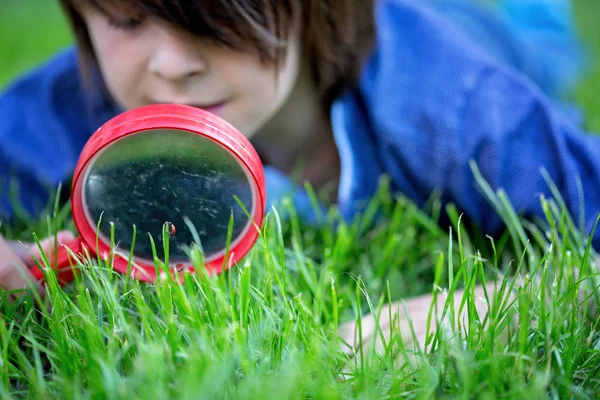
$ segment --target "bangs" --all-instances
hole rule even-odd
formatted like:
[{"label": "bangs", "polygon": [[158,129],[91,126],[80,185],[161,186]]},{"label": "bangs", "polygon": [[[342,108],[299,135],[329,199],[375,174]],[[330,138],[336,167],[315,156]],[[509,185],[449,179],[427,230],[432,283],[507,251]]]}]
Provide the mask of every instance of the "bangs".
[{"label": "bangs", "polygon": [[124,16],[136,18],[156,18],[177,28],[224,46],[241,51],[250,48],[258,50],[262,58],[269,61],[276,61],[285,50],[287,37],[292,26],[292,22],[296,16],[293,1],[269,0],[196,0],[180,1],[158,0],[69,0],[76,9],[84,5],[90,5],[109,16],[118,20]]}]

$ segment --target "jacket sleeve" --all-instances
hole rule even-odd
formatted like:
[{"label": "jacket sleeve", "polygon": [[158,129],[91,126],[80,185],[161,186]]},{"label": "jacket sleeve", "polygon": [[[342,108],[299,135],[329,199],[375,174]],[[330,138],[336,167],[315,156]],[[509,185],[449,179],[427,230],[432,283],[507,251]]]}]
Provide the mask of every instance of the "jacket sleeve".
[{"label": "jacket sleeve", "polygon": [[[582,212],[588,231],[600,212],[600,139],[581,131],[566,115],[554,107],[542,90],[523,73],[500,63],[476,45],[474,39],[465,35],[429,8],[410,1],[383,0],[377,8],[378,28],[378,47],[365,69],[361,80],[360,91],[365,103],[382,170],[390,176],[395,187],[417,202],[422,204],[435,189],[442,189],[446,200],[453,202],[488,233],[494,234],[503,226],[500,217],[478,191],[469,163],[474,160],[488,183],[495,189],[504,188],[517,212],[524,215],[544,218],[540,202],[540,195],[552,196],[540,171],[543,167],[557,186],[572,216],[578,218]],[[584,187],[584,208],[580,209],[578,178]],[[600,230],[594,238],[594,247],[600,247]]]},{"label": "jacket sleeve", "polygon": [[[55,192],[60,182],[66,184],[71,176],[83,145],[93,130],[89,120],[87,106],[82,93],[77,72],[76,56],[73,48],[68,48],[45,63],[19,77],[8,85],[0,94],[0,217],[4,220],[12,220],[15,215],[15,206],[24,210],[31,216],[36,217],[49,203],[51,194]],[[17,193],[11,192],[11,188],[19,188]],[[69,188],[63,187],[63,193],[67,193]]]},{"label": "jacket sleeve", "polygon": [[[439,175],[445,175],[445,189],[462,208],[492,230],[496,230],[500,223],[499,218],[489,204],[474,193],[475,184],[469,161],[474,160],[486,181],[495,189],[503,188],[517,211],[526,215],[544,218],[539,195],[551,197],[548,185],[541,172],[543,167],[557,187],[572,216],[578,220],[582,217],[589,232],[600,212],[600,138],[581,131],[568,120],[554,110],[543,94],[523,79],[518,79],[512,74],[506,71],[491,68],[483,71],[475,83],[473,90],[466,94],[457,129],[448,135],[446,157],[440,167]],[[596,232],[594,240],[595,248],[600,244],[600,232]],[[583,199],[580,198],[579,179],[583,188]]]},{"label": "jacket sleeve", "polygon": [[44,173],[50,172],[48,167],[56,164],[44,162],[48,153],[44,148],[44,143],[48,138],[49,133],[41,120],[45,118],[41,98],[43,82],[34,74],[27,74],[11,84],[0,96],[0,215],[3,221],[12,220],[17,209],[24,210],[30,217],[39,213],[47,203],[49,192],[40,179]]}]

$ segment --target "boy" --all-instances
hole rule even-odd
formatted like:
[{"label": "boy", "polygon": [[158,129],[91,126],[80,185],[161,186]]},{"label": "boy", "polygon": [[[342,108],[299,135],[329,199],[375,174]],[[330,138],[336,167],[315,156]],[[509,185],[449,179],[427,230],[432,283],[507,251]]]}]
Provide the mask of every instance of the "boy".
[{"label": "boy", "polygon": [[[393,187],[422,205],[434,189],[443,189],[444,201],[452,201],[487,233],[496,233],[503,223],[476,190],[468,162],[473,158],[492,187],[504,187],[517,210],[528,215],[542,215],[538,194],[549,192],[538,170],[544,166],[561,190],[572,214],[582,212],[591,224],[600,210],[600,141],[579,131],[574,118],[550,99],[562,91],[575,72],[563,77],[546,72],[571,65],[570,53],[574,48],[568,15],[556,14],[557,4],[541,1],[522,3],[541,5],[536,16],[548,14],[547,35],[537,35],[537,44],[548,38],[549,60],[528,58],[534,43],[519,39],[509,27],[472,2],[452,1],[417,2],[408,0],[238,1],[129,1],[61,0],[77,38],[77,49],[60,54],[52,62],[9,87],[0,101],[0,146],[5,177],[13,167],[22,183],[22,201],[32,213],[45,198],[42,182],[53,187],[69,175],[87,138],[102,123],[123,110],[151,103],[183,103],[205,108],[227,120],[255,142],[266,164],[267,191],[271,204],[292,187],[286,176],[300,158],[307,166],[300,179],[310,181],[317,189],[329,182],[337,183],[333,196],[343,216],[351,220],[375,191],[380,174],[389,174]],[[581,177],[586,193],[585,210],[580,210],[576,178]],[[295,204],[304,211],[306,200],[299,191]],[[7,219],[12,212],[4,197],[4,214]],[[19,140],[7,135],[19,131]],[[600,231],[593,242],[600,244]],[[517,2],[504,2],[518,8]]]}]

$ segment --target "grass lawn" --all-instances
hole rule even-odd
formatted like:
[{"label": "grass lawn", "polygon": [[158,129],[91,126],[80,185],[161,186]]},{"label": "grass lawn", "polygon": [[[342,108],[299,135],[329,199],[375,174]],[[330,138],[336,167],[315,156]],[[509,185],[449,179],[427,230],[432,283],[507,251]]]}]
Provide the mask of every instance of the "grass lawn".
[{"label": "grass lawn", "polygon": [[[392,195],[384,184],[366,213],[352,224],[341,223],[335,209],[328,211],[321,229],[302,225],[288,203],[282,208],[291,216],[286,220],[271,212],[255,248],[243,263],[220,277],[188,276],[182,286],[167,279],[149,286],[112,272],[109,261],[94,258],[81,260],[79,280],[63,291],[49,273],[48,304],[30,292],[12,304],[0,293],[0,398],[276,398],[548,398],[597,398],[600,393],[600,348],[597,257],[578,227],[580,223],[562,212],[561,200],[541,200],[547,215],[546,221],[529,222],[518,219],[502,192],[492,193],[482,180],[479,186],[507,223],[506,233],[493,240],[465,227],[452,205],[443,209],[434,197],[422,211],[403,197]],[[21,70],[40,61],[71,41],[55,2],[29,0],[0,7],[0,87]],[[366,323],[360,315],[381,309],[383,304],[425,293],[434,293],[440,308],[427,308],[412,320],[424,321],[408,330],[382,329],[374,333],[384,344],[347,351],[338,334],[339,324],[355,320],[360,328]],[[72,226],[68,210],[51,209],[43,219],[0,228],[5,236],[30,241],[51,235],[59,228]],[[600,71],[595,68],[576,93],[595,131],[600,130],[600,104],[593,95]],[[576,1],[583,34],[594,48],[600,49],[595,0]],[[453,228],[449,233],[439,228],[437,221],[443,213],[449,215]],[[497,288],[476,296],[474,285],[496,281]],[[492,304],[487,316],[476,313],[476,302]],[[425,342],[415,343],[410,337],[418,331],[427,332]],[[439,299],[464,287],[464,294],[445,302]]]}]

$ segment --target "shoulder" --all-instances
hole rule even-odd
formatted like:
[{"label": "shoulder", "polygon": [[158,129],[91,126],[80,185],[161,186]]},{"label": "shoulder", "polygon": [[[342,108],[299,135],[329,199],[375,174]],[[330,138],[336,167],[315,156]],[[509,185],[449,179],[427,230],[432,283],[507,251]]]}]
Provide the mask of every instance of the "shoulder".
[{"label": "shoulder", "polygon": [[[43,64],[30,70],[13,81],[0,93],[0,106],[3,110],[10,109],[14,111],[23,110],[23,106],[39,105],[48,100],[47,96],[60,89],[59,91],[67,91],[74,88],[79,85],[79,80],[77,74],[77,65],[76,54],[74,48],[69,48],[62,51]],[[7,116],[4,112],[1,116],[5,117]]]},{"label": "shoulder", "polygon": [[0,92],[0,121],[4,122],[17,119],[26,116],[30,121],[63,120],[70,129],[84,124],[86,128],[96,129],[98,124],[104,123],[107,118],[112,117],[118,107],[111,101],[97,73],[95,87],[84,85],[78,64],[78,56],[76,47],[68,47],[57,54],[41,65],[27,72],[13,81]]},{"label": "shoulder", "polygon": [[80,98],[77,94],[80,89],[75,51],[70,48],[58,54],[45,63],[27,72],[8,85],[0,96],[0,149],[2,160],[2,169],[16,167],[35,170],[44,167],[43,162],[52,153],[56,153],[57,144],[65,141],[65,135],[77,134],[71,130],[72,121],[67,110],[77,109],[76,113],[82,115]]},{"label": "shoulder", "polygon": [[[5,185],[16,179],[20,187],[21,203],[31,212],[34,203],[44,204],[47,186],[54,190],[56,184],[67,177],[76,163],[81,148],[90,134],[78,71],[76,51],[71,47],[60,52],[46,62],[30,70],[7,85],[0,94],[0,185]],[[5,217],[10,215],[11,210],[6,191],[0,191],[0,200],[2,207],[0,214]]]},{"label": "shoulder", "polygon": [[[16,154],[20,154],[19,159],[12,161],[20,163],[24,154],[36,154],[40,162],[57,157],[57,152],[76,154],[96,128],[99,122],[94,116],[98,108],[98,102],[87,95],[80,78],[76,48],[70,47],[59,53],[43,64],[27,72],[9,84],[0,94],[0,150],[5,158],[14,159]],[[39,167],[36,161],[28,160],[27,163],[34,167]]]},{"label": "shoulder", "polygon": [[105,95],[91,94],[83,85],[80,77],[76,49],[72,47],[62,51],[43,64],[29,71],[8,85],[0,95],[0,175],[5,175],[12,171],[19,171],[18,174],[27,174],[52,185],[71,173],[86,142],[99,126],[116,113],[115,109]]},{"label": "shoulder", "polygon": [[72,47],[59,53],[45,63],[30,70],[10,83],[0,94],[0,141],[4,141],[9,139],[13,142],[17,139],[22,142],[27,141],[34,143],[50,129],[62,119],[62,110],[67,110],[73,107],[81,108],[81,102],[78,94],[81,90],[77,68],[76,52]]}]

